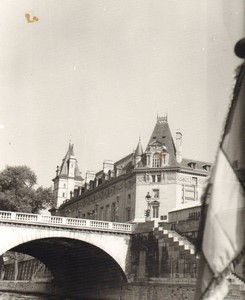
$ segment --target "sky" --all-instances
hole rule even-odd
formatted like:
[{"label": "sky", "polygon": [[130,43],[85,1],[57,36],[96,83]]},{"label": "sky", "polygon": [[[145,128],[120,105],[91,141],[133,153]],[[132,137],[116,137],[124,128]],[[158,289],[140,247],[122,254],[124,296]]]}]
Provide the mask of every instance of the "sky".
[{"label": "sky", "polygon": [[59,0],[1,0],[0,9],[0,170],[4,169],[6,165],[27,165],[37,173],[39,185],[50,187],[55,176],[56,165],[60,165],[68,147],[69,141],[74,144],[75,154],[84,178],[87,170],[100,171],[105,159],[116,161],[132,152],[136,148],[140,135],[143,148],[146,147],[158,116],[168,116],[168,122],[174,138],[176,130],[181,130],[183,136],[182,153],[183,157],[213,162],[230,99],[232,89],[234,70],[242,62],[234,54],[233,50],[236,42],[244,36],[244,0],[215,0]]}]

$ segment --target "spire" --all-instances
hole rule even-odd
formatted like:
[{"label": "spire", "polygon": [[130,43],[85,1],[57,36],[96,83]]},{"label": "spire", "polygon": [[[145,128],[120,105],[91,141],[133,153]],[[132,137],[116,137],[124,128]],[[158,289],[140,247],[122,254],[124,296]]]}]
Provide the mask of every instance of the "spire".
[{"label": "spire", "polygon": [[69,163],[70,159],[71,159],[75,160],[75,176],[80,176],[81,174],[80,170],[79,169],[77,161],[76,162],[74,151],[74,144],[71,144],[71,141],[69,141],[69,144],[67,152],[62,162],[62,164],[60,168],[60,174],[63,175],[68,175],[69,171]]},{"label": "spire", "polygon": [[139,139],[137,147],[134,153],[133,159],[134,167],[137,167],[140,162],[142,158],[143,152],[144,154],[143,149],[141,144],[141,140],[139,135]]},{"label": "spire", "polygon": [[74,144],[69,144],[69,148],[70,156],[75,156],[74,153]]},{"label": "spire", "polygon": [[141,143],[141,139],[139,136],[139,141],[135,152],[135,156],[141,156],[143,153],[143,149]]}]

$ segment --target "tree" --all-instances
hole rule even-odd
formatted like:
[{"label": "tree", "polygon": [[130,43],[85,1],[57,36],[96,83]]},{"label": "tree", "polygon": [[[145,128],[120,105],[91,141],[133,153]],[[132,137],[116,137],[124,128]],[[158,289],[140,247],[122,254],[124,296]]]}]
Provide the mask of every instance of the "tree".
[{"label": "tree", "polygon": [[53,192],[51,188],[45,188],[42,186],[41,186],[36,189],[35,194],[34,200],[32,203],[32,208],[33,206],[32,212],[34,213],[38,213],[40,210],[45,209],[49,207],[54,206],[54,196]]},{"label": "tree", "polygon": [[30,213],[37,213],[41,210],[53,205],[54,197],[51,188],[38,187],[36,190],[34,186],[37,182],[37,176],[29,167],[25,166],[7,166],[0,174],[0,210],[13,211],[25,212]]}]

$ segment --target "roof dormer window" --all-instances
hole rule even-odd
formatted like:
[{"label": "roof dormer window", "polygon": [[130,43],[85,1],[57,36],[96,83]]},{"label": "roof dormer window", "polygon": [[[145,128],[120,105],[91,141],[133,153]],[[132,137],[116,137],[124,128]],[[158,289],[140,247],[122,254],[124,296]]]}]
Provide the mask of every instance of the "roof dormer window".
[{"label": "roof dormer window", "polygon": [[189,162],[188,165],[190,168],[195,169],[196,167],[196,163],[194,162]]},{"label": "roof dormer window", "polygon": [[209,171],[210,171],[211,167],[211,165],[210,164],[206,164],[202,166],[204,170]]}]

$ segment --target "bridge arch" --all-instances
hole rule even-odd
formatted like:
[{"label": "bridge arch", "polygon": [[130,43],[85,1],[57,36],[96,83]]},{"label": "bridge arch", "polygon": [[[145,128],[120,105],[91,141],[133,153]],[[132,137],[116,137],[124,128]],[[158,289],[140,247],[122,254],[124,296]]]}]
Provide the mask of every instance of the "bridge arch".
[{"label": "bridge arch", "polygon": [[76,296],[82,293],[90,293],[91,291],[115,288],[124,285],[127,281],[125,273],[118,264],[111,256],[101,249],[93,245],[83,241],[75,239],[53,237],[51,238],[37,239],[19,245],[11,249],[11,251],[16,251],[30,255],[36,258],[45,264],[51,272],[54,278],[55,285],[61,290],[71,295],[72,292]]},{"label": "bridge arch", "polygon": [[120,235],[113,235],[105,233],[88,231],[59,230],[52,229],[52,230],[41,229],[35,230],[35,228],[25,228],[24,230],[20,227],[6,226],[9,227],[0,228],[0,237],[2,241],[0,248],[0,255],[13,248],[21,244],[35,240],[39,239],[50,238],[66,238],[70,239],[79,240],[95,246],[99,248],[107,253],[119,264],[121,268],[125,271],[125,259],[128,248],[129,236]]},{"label": "bridge arch", "polygon": [[127,281],[126,267],[128,254],[128,246],[130,239],[130,235],[123,233],[83,229],[71,228],[62,228],[46,226],[36,226],[32,224],[15,224],[6,222],[0,224],[0,237],[1,241],[0,248],[0,255],[9,250],[28,254],[36,258],[42,262],[49,268],[55,279],[55,284],[66,291],[69,297],[72,293],[76,296],[92,290],[110,288],[123,286]]}]

